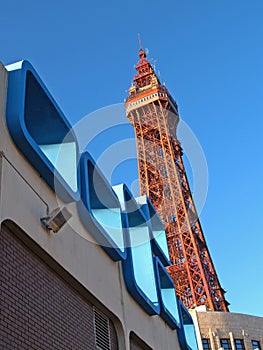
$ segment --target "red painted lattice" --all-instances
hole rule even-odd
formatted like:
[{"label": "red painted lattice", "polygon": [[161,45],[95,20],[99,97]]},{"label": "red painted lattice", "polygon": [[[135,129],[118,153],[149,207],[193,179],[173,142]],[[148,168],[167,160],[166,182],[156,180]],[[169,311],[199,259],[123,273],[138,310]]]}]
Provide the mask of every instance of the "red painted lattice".
[{"label": "red painted lattice", "polygon": [[200,305],[205,305],[213,311],[228,311],[228,303],[223,296],[225,292],[221,287],[207,247],[191,194],[182,158],[182,149],[176,135],[176,130],[179,119],[177,105],[166,88],[160,82],[146,56],[141,46],[139,53],[140,59],[136,66],[137,73],[134,77],[126,103],[127,116],[134,127],[136,135],[139,174],[141,195],[146,195],[150,198],[165,226],[170,255],[171,265],[167,268],[174,281],[178,296],[188,308]]}]

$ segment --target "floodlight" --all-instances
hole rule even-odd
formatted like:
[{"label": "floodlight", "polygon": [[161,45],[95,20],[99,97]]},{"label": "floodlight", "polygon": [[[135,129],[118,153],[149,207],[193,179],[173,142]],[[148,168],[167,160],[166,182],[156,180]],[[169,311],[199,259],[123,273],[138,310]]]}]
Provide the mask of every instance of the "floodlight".
[{"label": "floodlight", "polygon": [[66,207],[59,207],[55,209],[46,217],[44,217],[40,219],[43,225],[49,230],[55,233],[57,233],[65,224],[70,218],[72,215],[67,209]]}]

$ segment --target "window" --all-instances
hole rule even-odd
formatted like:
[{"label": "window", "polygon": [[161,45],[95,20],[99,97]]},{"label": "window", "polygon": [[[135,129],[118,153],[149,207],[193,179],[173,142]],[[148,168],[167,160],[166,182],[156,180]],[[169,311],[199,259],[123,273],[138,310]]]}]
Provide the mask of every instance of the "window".
[{"label": "window", "polygon": [[259,341],[253,340],[252,341],[252,348],[255,350],[261,350],[260,343]]},{"label": "window", "polygon": [[202,343],[203,347],[204,350],[210,350],[211,349],[210,340],[211,339],[202,339]]},{"label": "window", "polygon": [[245,348],[244,349],[244,344],[243,340],[239,339],[235,339],[234,341],[235,345],[235,349],[238,350],[244,350]]},{"label": "window", "polygon": [[226,350],[231,350],[231,346],[230,341],[229,339],[220,339],[221,347],[222,347]]}]

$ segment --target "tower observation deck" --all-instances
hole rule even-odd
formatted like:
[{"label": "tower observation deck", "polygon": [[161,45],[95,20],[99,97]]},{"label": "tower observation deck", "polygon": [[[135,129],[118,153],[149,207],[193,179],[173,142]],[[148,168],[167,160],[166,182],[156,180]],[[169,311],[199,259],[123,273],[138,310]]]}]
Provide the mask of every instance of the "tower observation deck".
[{"label": "tower observation deck", "polygon": [[171,264],[168,269],[176,288],[177,294],[187,308],[194,307],[200,305],[206,305],[211,311],[228,311],[228,303],[223,296],[225,292],[221,287],[202,231],[189,186],[182,158],[182,148],[176,136],[176,131],[179,120],[178,108],[176,103],[165,86],[161,84],[145,54],[141,45],[139,52],[139,61],[136,65],[137,73],[134,77],[126,103],[126,111],[127,117],[135,129],[141,195],[147,195],[152,202],[165,226],[170,256]]}]

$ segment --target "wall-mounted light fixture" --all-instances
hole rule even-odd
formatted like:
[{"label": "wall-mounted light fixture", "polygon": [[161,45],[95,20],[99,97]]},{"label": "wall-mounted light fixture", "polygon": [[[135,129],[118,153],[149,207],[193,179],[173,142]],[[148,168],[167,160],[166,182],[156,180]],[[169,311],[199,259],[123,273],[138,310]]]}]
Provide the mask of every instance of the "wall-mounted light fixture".
[{"label": "wall-mounted light fixture", "polygon": [[66,207],[59,207],[55,209],[49,214],[49,215],[40,219],[42,223],[47,229],[56,233],[61,229],[70,218],[72,215],[67,209]]}]

